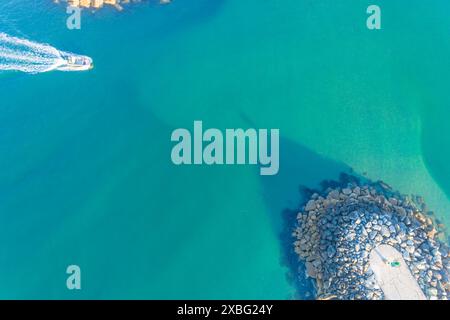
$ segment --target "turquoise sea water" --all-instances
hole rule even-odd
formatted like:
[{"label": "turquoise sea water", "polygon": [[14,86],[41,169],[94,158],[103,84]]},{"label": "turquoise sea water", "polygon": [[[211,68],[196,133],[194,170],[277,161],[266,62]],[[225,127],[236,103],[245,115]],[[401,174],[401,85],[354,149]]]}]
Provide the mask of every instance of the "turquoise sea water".
[{"label": "turquoise sea water", "polygon": [[[300,200],[298,185],[315,186],[323,179],[332,179],[349,170],[374,180],[383,180],[402,192],[423,195],[430,206],[445,223],[450,223],[450,144],[448,83],[450,79],[450,5],[445,1],[376,0],[382,9],[382,31],[370,31],[365,28],[366,8],[374,1],[240,0],[175,0],[168,6],[141,4],[120,13],[113,10],[83,14],[82,30],[70,31],[65,28],[65,9],[46,0],[8,0],[0,5],[0,31],[52,45],[60,49],[90,55],[97,67],[89,73],[0,74],[0,298],[291,298],[295,291],[286,274],[280,240],[283,208],[295,208]],[[203,120],[205,127],[226,128],[249,127],[281,129],[280,175],[261,178],[256,167],[175,167],[170,160],[170,133],[177,127],[191,128],[194,120]],[[77,263],[82,269],[82,290],[75,292],[65,289],[65,267]]]}]

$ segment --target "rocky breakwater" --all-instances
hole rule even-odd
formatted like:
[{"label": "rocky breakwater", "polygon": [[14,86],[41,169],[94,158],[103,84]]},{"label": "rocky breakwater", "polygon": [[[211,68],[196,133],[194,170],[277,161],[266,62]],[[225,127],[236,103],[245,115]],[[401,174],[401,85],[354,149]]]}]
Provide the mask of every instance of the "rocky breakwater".
[{"label": "rocky breakwater", "polygon": [[425,205],[420,197],[408,197],[392,191],[385,183],[374,183],[363,185],[358,182],[327,189],[310,195],[309,199],[297,216],[297,225],[293,235],[295,239],[295,251],[306,266],[306,276],[314,279],[316,299],[384,299],[384,294],[376,280],[374,272],[370,268],[369,257],[372,250],[382,244],[390,245],[401,253],[412,274],[428,299],[447,299],[450,290],[449,277],[449,247],[445,243],[444,227],[438,223],[432,212],[428,212]]}]

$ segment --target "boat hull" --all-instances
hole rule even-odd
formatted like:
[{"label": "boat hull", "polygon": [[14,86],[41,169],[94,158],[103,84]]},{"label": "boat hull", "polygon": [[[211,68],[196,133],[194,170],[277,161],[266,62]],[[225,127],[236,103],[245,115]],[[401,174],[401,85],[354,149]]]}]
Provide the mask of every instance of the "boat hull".
[{"label": "boat hull", "polygon": [[87,71],[93,69],[94,66],[93,61],[90,57],[81,55],[78,55],[66,52],[61,52],[61,58],[62,60],[61,65],[55,70],[64,71],[74,72],[79,71]]}]

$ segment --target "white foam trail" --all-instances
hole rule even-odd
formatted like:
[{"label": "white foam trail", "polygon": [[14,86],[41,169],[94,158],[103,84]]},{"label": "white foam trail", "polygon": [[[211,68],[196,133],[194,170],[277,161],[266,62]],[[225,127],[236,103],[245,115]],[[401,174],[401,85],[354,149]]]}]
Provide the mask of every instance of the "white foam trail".
[{"label": "white foam trail", "polygon": [[10,36],[4,33],[0,33],[0,43],[8,44],[12,46],[19,47],[23,47],[24,49],[28,49],[37,54],[46,55],[59,55],[59,53],[57,49],[51,46],[44,44],[35,43],[25,39],[22,39]]},{"label": "white foam trail", "polygon": [[29,73],[40,73],[54,70],[66,63],[57,49],[49,45],[36,43],[31,41],[10,36],[4,33],[0,33],[0,71],[9,71],[14,70]]},{"label": "white foam trail", "polygon": [[13,51],[6,51],[1,53],[1,58],[7,60],[12,60],[17,61],[28,62],[34,64],[40,64],[44,63],[45,64],[50,63],[53,61],[50,59],[45,59],[41,61],[37,62],[36,56],[26,55],[20,55]]}]

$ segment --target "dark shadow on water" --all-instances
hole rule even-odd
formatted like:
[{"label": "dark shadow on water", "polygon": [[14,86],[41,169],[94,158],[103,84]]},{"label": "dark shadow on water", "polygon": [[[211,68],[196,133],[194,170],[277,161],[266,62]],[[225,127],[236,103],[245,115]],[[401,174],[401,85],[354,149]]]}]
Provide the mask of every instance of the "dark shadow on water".
[{"label": "dark shadow on water", "polygon": [[192,1],[177,1],[176,3],[162,6],[156,2],[149,2],[153,9],[147,13],[157,15],[150,21],[146,20],[142,25],[142,32],[153,36],[161,34],[165,37],[169,34],[174,32],[185,31],[189,28],[204,24],[214,18],[220,11],[226,2],[228,0],[216,0],[212,1],[208,0],[196,0]]},{"label": "dark shadow on water", "polygon": [[[292,232],[295,225],[298,210],[306,199],[307,195],[317,190],[322,190],[325,185],[341,184],[348,174],[353,174],[351,168],[344,164],[324,157],[299,144],[285,138],[280,137],[280,170],[276,176],[260,176],[263,188],[263,196],[270,213],[275,233],[279,234],[281,249],[282,264],[288,268],[287,276],[288,280],[293,286],[296,291],[295,299],[312,299],[313,288],[311,279],[305,279],[304,264],[299,262],[294,250]],[[342,182],[332,182],[338,180]]]}]

